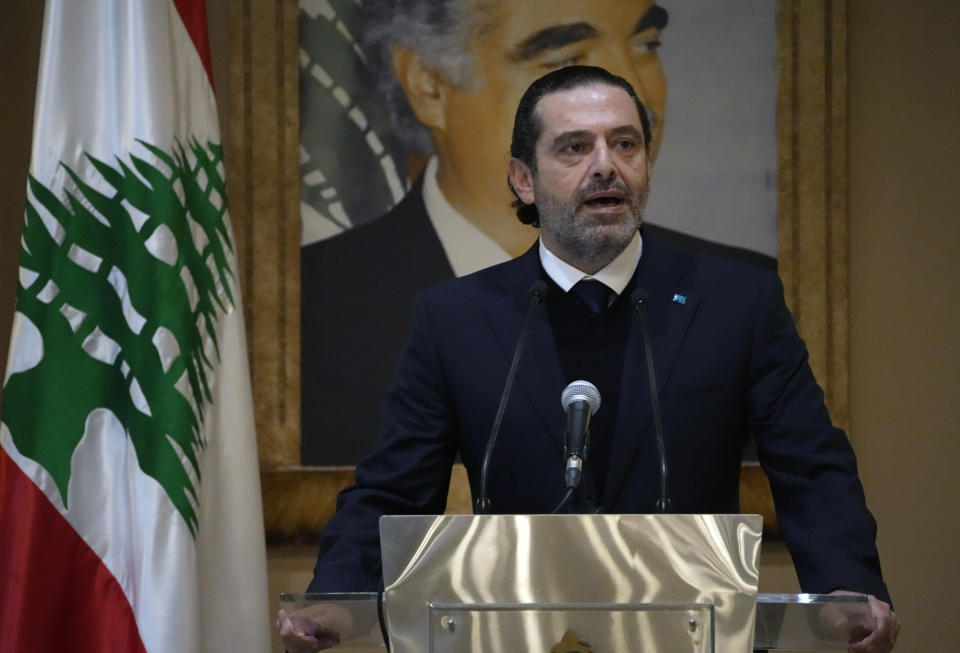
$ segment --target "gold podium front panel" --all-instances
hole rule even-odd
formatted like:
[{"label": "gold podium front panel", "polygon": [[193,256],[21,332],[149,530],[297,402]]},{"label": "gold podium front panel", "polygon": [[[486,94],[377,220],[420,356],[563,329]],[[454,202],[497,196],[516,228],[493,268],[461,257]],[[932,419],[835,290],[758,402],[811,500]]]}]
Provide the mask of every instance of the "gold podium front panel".
[{"label": "gold podium front panel", "polygon": [[399,653],[551,651],[751,651],[754,632],[754,613],[762,521],[757,515],[494,515],[490,516],[390,516],[381,519],[386,616],[393,650]]}]

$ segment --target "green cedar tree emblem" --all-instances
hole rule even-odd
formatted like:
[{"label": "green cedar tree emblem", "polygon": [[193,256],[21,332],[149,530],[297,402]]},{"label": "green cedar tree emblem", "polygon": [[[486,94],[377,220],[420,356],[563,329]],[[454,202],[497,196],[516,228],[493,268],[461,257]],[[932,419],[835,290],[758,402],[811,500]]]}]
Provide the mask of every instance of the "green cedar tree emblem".
[{"label": "green cedar tree emblem", "polygon": [[219,317],[234,306],[230,260],[233,248],[225,221],[226,201],[221,145],[191,140],[184,146],[177,141],[169,152],[140,141],[151,157],[130,156],[114,166],[87,155],[87,160],[101,179],[83,179],[73,169],[63,166],[74,187],[58,196],[31,175],[21,252],[21,281],[16,310],[40,331],[43,350],[35,367],[10,374],[4,389],[4,420],[19,451],[48,470],[66,505],[72,455],[82,437],[90,412],[106,407],[120,420],[132,442],[140,468],[161,485],[195,537],[201,453],[206,446],[202,428],[205,409],[212,399],[209,374],[219,356],[217,340]]}]

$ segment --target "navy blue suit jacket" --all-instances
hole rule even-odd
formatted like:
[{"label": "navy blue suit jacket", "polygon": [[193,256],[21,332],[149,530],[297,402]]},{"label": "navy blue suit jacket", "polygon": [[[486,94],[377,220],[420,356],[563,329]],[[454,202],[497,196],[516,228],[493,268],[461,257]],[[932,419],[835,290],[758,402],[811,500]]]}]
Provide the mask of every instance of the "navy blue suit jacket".
[{"label": "navy blue suit jacket", "polygon": [[[661,399],[673,512],[737,513],[741,447],[750,431],[756,438],[759,459],[771,482],[780,526],[805,592],[824,592],[843,587],[868,592],[888,601],[875,546],[876,525],[866,506],[852,450],[844,433],[832,426],[775,273],[751,264],[678,250],[645,234],[636,284],[650,295],[649,322]],[[527,290],[542,274],[536,247],[517,259],[431,288],[417,299],[414,331],[384,403],[382,439],[378,449],[357,467],[356,484],[341,494],[336,515],[325,530],[311,591],[375,589],[381,580],[377,518],[383,514],[426,514],[443,512],[452,464],[459,451],[477,496],[480,463],[514,348],[528,305]],[[494,513],[546,513],[554,507],[563,495],[561,391],[570,380],[564,377],[548,317],[542,306],[534,315],[492,464],[489,485]],[[606,513],[653,513],[658,493],[658,464],[639,322],[634,317],[626,352],[609,466],[590,470],[605,477],[601,505]]]}]

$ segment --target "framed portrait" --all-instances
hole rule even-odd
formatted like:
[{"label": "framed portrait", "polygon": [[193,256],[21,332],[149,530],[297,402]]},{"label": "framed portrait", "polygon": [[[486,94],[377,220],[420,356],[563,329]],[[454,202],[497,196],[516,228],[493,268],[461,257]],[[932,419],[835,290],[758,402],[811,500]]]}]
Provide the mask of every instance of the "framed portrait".
[{"label": "framed portrait", "polygon": [[[334,511],[336,492],[352,480],[352,467],[377,438],[378,404],[410,328],[413,295],[421,288],[519,254],[536,240],[536,230],[518,230],[505,180],[511,114],[524,87],[546,70],[571,63],[599,64],[629,79],[646,105],[654,127],[652,191],[644,221],[696,248],[710,248],[777,268],[835,422],[846,426],[845,3],[792,0],[659,1],[549,2],[550,12],[532,2],[510,3],[481,17],[404,9],[402,17],[389,13],[396,3],[373,0],[242,0],[230,8],[230,65],[227,158],[232,217],[237,238],[254,387],[266,524],[270,540],[314,539]],[[763,472],[748,459],[741,472],[742,510],[764,514],[768,532],[775,532],[775,518]],[[451,510],[469,511],[469,491],[461,468],[454,475]],[[441,111],[434,100],[442,92],[464,96]],[[398,213],[405,214],[402,235],[388,226]],[[394,253],[412,248],[416,266]],[[460,227],[445,226],[451,216],[460,217]]]}]

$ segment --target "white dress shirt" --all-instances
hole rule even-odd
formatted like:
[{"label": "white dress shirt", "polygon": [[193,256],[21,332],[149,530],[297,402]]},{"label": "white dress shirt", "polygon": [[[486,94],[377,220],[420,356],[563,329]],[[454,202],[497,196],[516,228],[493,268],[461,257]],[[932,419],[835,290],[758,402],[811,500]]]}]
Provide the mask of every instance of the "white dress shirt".
[{"label": "white dress shirt", "polygon": [[455,275],[459,277],[508,260],[512,258],[501,246],[451,206],[439,188],[436,177],[438,165],[437,156],[432,156],[424,173],[423,194],[425,208]]},{"label": "white dress shirt", "polygon": [[620,254],[612,261],[596,273],[590,275],[565,262],[547,248],[541,238],[539,242],[539,253],[542,266],[549,277],[562,289],[567,293],[577,283],[584,279],[595,279],[603,283],[615,292],[610,299],[611,304],[621,294],[632,278],[640,259],[642,252],[642,239],[638,230],[632,239]]}]

